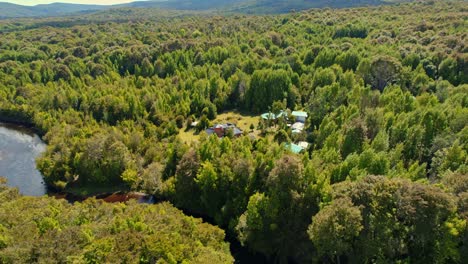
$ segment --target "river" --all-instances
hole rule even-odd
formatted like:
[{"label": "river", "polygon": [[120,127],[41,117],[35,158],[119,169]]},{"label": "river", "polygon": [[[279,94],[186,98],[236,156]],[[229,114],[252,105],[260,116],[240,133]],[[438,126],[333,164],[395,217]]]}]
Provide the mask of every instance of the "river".
[{"label": "river", "polygon": [[13,187],[17,187],[21,194],[28,196],[41,196],[47,194],[47,189],[41,174],[37,169],[35,160],[41,153],[45,151],[46,147],[45,143],[35,134],[29,129],[19,126],[0,123],[0,176],[7,178],[7,185]]},{"label": "river", "polygon": [[[8,178],[7,185],[13,187],[17,187],[22,195],[33,196],[41,196],[47,194],[47,188],[44,182],[41,174],[37,169],[35,160],[46,148],[45,143],[35,134],[30,129],[15,125],[0,123],[0,176]],[[228,235],[225,239],[230,243],[231,253],[236,259],[235,263],[267,263],[266,259],[264,256],[250,252],[238,242],[235,238]],[[118,193],[98,195],[96,198],[101,199],[107,202],[124,202],[130,199],[136,199],[141,203],[154,203],[159,201],[154,200],[152,196],[139,193],[132,193],[118,192]],[[71,202],[86,200],[86,197],[76,197],[66,193],[60,194],[48,193],[57,198],[64,198]],[[207,219],[200,215],[194,217],[200,217],[204,219],[204,222],[213,223],[213,219]],[[194,216],[195,215],[188,213],[188,215]]]}]

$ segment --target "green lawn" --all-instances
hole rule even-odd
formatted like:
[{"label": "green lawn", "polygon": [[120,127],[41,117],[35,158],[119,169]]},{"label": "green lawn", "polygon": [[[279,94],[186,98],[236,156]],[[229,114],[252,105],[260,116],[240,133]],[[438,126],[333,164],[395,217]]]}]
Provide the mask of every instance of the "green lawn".
[{"label": "green lawn", "polygon": [[[230,112],[225,112],[217,115],[217,118],[210,123],[214,124],[233,123],[242,130],[255,136],[258,137],[261,131],[257,130],[258,123],[260,116],[244,115],[238,112],[234,111],[228,111]],[[199,138],[199,134],[196,133],[195,129],[191,129],[187,131],[184,127],[179,133],[179,138],[185,143],[189,144],[192,142],[196,142]],[[253,124],[255,128],[251,133],[250,127]]]},{"label": "green lawn", "polygon": [[198,141],[199,137],[199,136],[198,132],[197,134],[194,128],[187,131],[186,130],[185,128],[181,128],[179,132],[179,137],[181,140],[183,142],[189,145],[190,145],[191,142],[195,142]]},{"label": "green lawn", "polygon": [[220,113],[214,121],[213,124],[221,123],[225,123],[229,122],[234,124],[242,130],[250,133],[250,125],[253,124],[255,128],[253,133],[255,134],[253,135],[258,135],[259,131],[256,130],[260,116],[258,115],[254,116],[250,115],[245,115],[241,114],[238,112],[231,111],[231,112]]}]

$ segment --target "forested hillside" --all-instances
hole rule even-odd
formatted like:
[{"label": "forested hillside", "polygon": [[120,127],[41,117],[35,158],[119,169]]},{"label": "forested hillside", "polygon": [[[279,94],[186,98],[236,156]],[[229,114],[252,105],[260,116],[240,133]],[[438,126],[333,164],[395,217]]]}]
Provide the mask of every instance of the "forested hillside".
[{"label": "forested hillside", "polygon": [[73,13],[84,12],[88,12],[95,11],[103,9],[107,9],[109,7],[97,5],[86,5],[72,4],[56,3],[44,5],[29,6],[25,6],[4,2],[0,2],[0,19],[20,17],[37,17],[54,16],[65,15]]},{"label": "forested hillside", "polygon": [[[10,29],[0,35],[0,118],[4,121],[28,123],[41,131],[49,148],[36,162],[50,188],[61,191],[91,190],[97,187],[120,186],[149,193],[189,212],[206,217],[254,252],[263,254],[270,262],[329,263],[397,262],[402,263],[463,263],[468,257],[468,105],[467,28],[468,6],[466,1],[427,1],[392,6],[313,10],[285,15],[181,15],[158,16],[151,10],[130,10],[117,20],[115,11],[100,14],[96,23],[63,19],[54,27],[46,20],[3,21],[0,27]],[[220,114],[255,116],[257,121],[238,138],[229,133],[222,138],[204,133]],[[280,114],[282,109],[291,120],[291,110],[301,110],[309,114],[303,132],[294,134],[286,118],[274,122],[260,118],[261,113]],[[293,154],[290,147],[293,142],[308,142],[308,149],[300,154]],[[80,210],[88,205],[79,205],[74,209],[62,202],[53,202],[64,210]],[[98,211],[113,211],[114,205],[95,205]],[[56,233],[51,233],[38,242],[54,241]],[[142,206],[142,216],[157,214]],[[102,224],[118,221],[107,214]],[[49,203],[48,198],[41,198],[35,203]],[[0,228],[0,253],[4,234]],[[154,208],[171,208],[167,203]],[[5,233],[12,239],[20,235]]]},{"label": "forested hillside", "polygon": [[277,14],[303,10],[313,8],[342,8],[362,6],[368,6],[389,4],[393,3],[391,1],[379,0],[247,0],[228,8],[230,11],[241,12],[249,14]]},{"label": "forested hillside", "polygon": [[388,4],[399,2],[394,0],[292,0],[194,0],[148,0],[146,1],[137,1],[125,4],[107,5],[94,5],[72,4],[56,3],[43,5],[29,6],[25,6],[0,2],[0,19],[8,18],[27,17],[47,17],[65,15],[80,16],[84,13],[92,13],[101,10],[117,9],[121,8],[156,9],[171,10],[206,11],[216,11],[240,13],[255,14],[264,14],[285,13],[293,11],[298,11],[313,8],[322,8],[326,7],[339,8]]},{"label": "forested hillside", "polygon": [[139,2],[131,4],[128,6],[143,7],[154,7],[177,10],[220,10],[234,12],[240,12],[250,14],[263,14],[286,13],[292,11],[298,11],[313,8],[325,8],[323,7],[340,8],[358,6],[365,6],[387,4],[391,1],[373,0],[168,0],[170,1],[152,2]]}]

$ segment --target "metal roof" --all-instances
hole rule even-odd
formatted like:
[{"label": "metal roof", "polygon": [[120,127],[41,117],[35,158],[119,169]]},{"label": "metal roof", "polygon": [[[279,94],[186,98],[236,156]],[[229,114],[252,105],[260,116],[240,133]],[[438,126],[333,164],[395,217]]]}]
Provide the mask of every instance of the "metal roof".
[{"label": "metal roof", "polygon": [[300,146],[296,144],[292,143],[288,143],[285,145],[287,149],[288,149],[292,152],[296,154],[298,154],[304,150],[305,149]]},{"label": "metal roof", "polygon": [[307,112],[301,111],[293,111],[292,114],[292,116],[301,117],[308,117],[308,116]]},{"label": "metal roof", "polygon": [[270,113],[272,112],[262,114],[261,117],[266,120],[271,119],[269,120],[274,120],[281,117],[287,113],[285,111],[281,111],[278,115],[273,114],[275,113]]}]

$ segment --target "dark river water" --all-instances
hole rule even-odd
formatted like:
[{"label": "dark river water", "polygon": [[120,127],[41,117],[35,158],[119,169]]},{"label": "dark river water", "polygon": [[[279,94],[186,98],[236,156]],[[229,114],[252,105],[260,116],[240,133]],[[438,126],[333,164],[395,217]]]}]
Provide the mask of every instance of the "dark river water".
[{"label": "dark river water", "polygon": [[33,196],[40,196],[45,195],[47,191],[42,176],[36,167],[35,159],[46,149],[45,143],[35,134],[29,129],[18,126],[0,123],[0,176],[7,178],[7,185],[13,187],[17,187],[22,195]]}]

